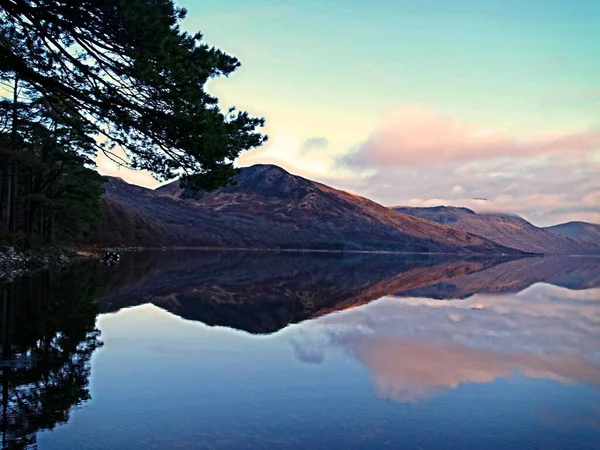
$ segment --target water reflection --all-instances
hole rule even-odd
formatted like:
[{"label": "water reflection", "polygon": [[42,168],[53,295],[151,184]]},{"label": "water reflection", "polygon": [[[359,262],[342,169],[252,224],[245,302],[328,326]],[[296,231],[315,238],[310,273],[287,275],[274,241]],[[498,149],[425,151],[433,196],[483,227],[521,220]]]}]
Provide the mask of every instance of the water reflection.
[{"label": "water reflection", "polygon": [[82,283],[81,272],[70,269],[58,274],[46,273],[12,285],[0,286],[0,331],[2,350],[0,369],[2,373],[2,449],[22,449],[36,446],[36,433],[41,430],[50,429],[69,420],[71,408],[89,400],[88,383],[90,372],[89,360],[94,350],[100,346],[99,331],[94,327],[97,310],[94,300],[94,288]]},{"label": "water reflection", "polygon": [[489,383],[501,378],[509,378],[517,374],[530,378],[552,380],[562,383],[586,382],[596,386],[600,385],[600,288],[575,291],[547,284],[537,284],[515,294],[476,294],[464,300],[441,301],[432,299],[387,297],[366,307],[322,318],[308,324],[291,342],[295,355],[302,361],[310,364],[324,362],[326,352],[339,348],[368,368],[378,395],[399,401],[414,402],[427,399],[445,389],[452,389],[467,383]]},{"label": "water reflection", "polygon": [[562,383],[585,382],[600,384],[600,367],[588,361],[580,360],[568,355],[558,355],[550,356],[525,353],[517,354],[505,354],[441,343],[425,342],[389,337],[364,337],[343,344],[345,348],[367,367],[372,376],[378,395],[400,401],[413,402],[429,398],[443,389],[457,388],[460,384],[471,383],[489,383],[501,378],[507,378],[517,371],[526,377],[558,381]]},{"label": "water reflection", "polygon": [[[265,448],[282,445],[291,448],[374,448],[397,443],[410,448],[527,448],[556,447],[593,448],[599,439],[600,399],[600,266],[598,258],[463,259],[449,256],[409,256],[166,251],[124,255],[121,266],[107,267],[92,263],[3,287],[3,425],[4,448],[25,448],[39,442],[41,448]],[[98,328],[105,346],[95,352],[100,345]]]},{"label": "water reflection", "polygon": [[225,326],[257,334],[275,332],[290,324],[368,303],[387,295],[405,296],[422,296],[434,299],[465,298],[476,293],[508,293],[517,292],[535,283],[544,282],[567,285],[572,289],[585,289],[600,285],[599,262],[597,258],[529,258],[517,259],[472,257],[467,259],[448,256],[414,255],[364,255],[239,252],[158,252],[126,255],[125,267],[120,271],[132,274],[132,280],[120,279],[120,284],[113,282],[98,301],[102,311],[109,312],[145,303],[151,303],[186,319],[199,321],[209,325]]},{"label": "water reflection", "polygon": [[145,303],[152,303],[186,319],[200,321],[209,325],[225,326],[257,334],[275,332],[290,324],[339,310],[362,305],[395,291],[423,286],[461,274],[479,271],[507,260],[479,259],[453,260],[447,257],[421,255],[399,256],[359,254],[349,255],[325,253],[213,252],[159,252],[126,255],[124,265],[136,267],[139,260],[144,261],[145,273],[134,271],[136,279],[111,286],[99,301],[102,310],[108,312]]},{"label": "water reflection", "polygon": [[[403,257],[380,255],[292,255],[244,253],[198,255],[194,253],[172,259],[170,254],[162,255],[163,266],[155,265],[148,275],[101,298],[100,303],[107,311],[137,304],[152,303],[185,318],[257,333],[273,332],[305,319],[323,317],[300,328],[290,340],[295,356],[304,363],[319,364],[325,360],[325,351],[337,347],[367,367],[379,396],[410,402],[424,400],[438,392],[468,383],[484,383],[518,374],[565,383],[579,381],[600,384],[600,271],[598,258],[453,259],[449,257],[423,256]],[[351,309],[381,298],[375,305]],[[328,314],[348,310],[342,314]]]}]

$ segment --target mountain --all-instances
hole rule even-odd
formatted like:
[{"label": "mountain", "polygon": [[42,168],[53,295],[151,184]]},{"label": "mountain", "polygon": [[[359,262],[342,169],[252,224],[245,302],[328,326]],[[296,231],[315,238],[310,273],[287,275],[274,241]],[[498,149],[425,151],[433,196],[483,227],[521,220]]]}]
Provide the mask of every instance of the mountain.
[{"label": "mountain", "polygon": [[211,192],[201,192],[193,197],[175,182],[155,190],[130,185],[117,178],[109,179],[104,196],[106,213],[97,238],[97,243],[109,245],[176,246],[258,248],[353,250],[380,250],[413,252],[520,253],[514,249],[471,234],[391,210],[374,202],[289,173],[279,167],[270,165],[256,165],[241,170],[232,186]]},{"label": "mountain", "polygon": [[504,261],[499,264],[488,266],[479,271],[474,271],[458,274],[450,280],[443,280],[429,285],[394,293],[393,296],[402,297],[422,297],[440,299],[463,299],[468,298],[475,294],[498,294],[517,293],[537,283],[544,283],[572,290],[581,290],[592,289],[600,287],[600,268],[598,258],[594,256],[580,257],[556,256],[532,257]]},{"label": "mountain", "polygon": [[225,252],[202,251],[126,252],[118,272],[137,273],[130,282],[115,283],[96,301],[103,312],[110,312],[150,302],[185,319],[199,321],[212,326],[225,326],[254,333],[272,333],[290,324],[368,303],[390,293],[427,286],[438,282],[489,268],[506,260],[506,258],[476,257],[461,259],[457,256],[442,255],[336,254],[332,253],[268,252],[231,251]]},{"label": "mountain", "polygon": [[503,257],[444,255],[347,254],[325,253],[218,251],[147,251],[134,253],[124,253],[118,270],[110,271],[110,277],[97,303],[103,312],[111,312],[138,305],[150,303],[188,320],[199,321],[211,326],[225,326],[254,333],[272,333],[290,324],[369,303],[384,296],[462,299],[477,293],[517,293],[536,283],[542,282],[574,289],[589,289],[600,287],[600,268],[595,257]]},{"label": "mountain", "polygon": [[600,254],[600,246],[591,246],[580,241],[574,240],[567,236],[561,236],[544,229],[535,226],[521,217],[514,215],[493,214],[489,213],[479,214],[467,208],[444,206],[435,207],[393,207],[395,211],[432,221],[462,231],[474,234],[491,240],[503,245],[509,246],[525,252],[548,254]]},{"label": "mountain", "polygon": [[590,243],[596,245],[600,245],[600,224],[587,223],[587,222],[575,221],[543,228],[548,232],[558,234],[578,241]]}]

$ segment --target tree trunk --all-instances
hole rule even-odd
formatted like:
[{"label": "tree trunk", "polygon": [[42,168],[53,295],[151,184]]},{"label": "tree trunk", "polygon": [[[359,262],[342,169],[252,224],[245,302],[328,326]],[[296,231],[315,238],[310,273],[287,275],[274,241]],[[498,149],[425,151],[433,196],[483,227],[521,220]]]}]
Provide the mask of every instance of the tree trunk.
[{"label": "tree trunk", "polygon": [[33,202],[28,201],[26,205],[25,224],[25,229],[28,241],[32,244],[34,237],[34,230],[35,218],[36,208]]},{"label": "tree trunk", "polygon": [[[53,245],[55,240],[55,226],[54,228],[55,220],[55,214],[54,207],[49,209],[47,230],[48,234],[48,243]],[[52,180],[49,185],[49,196],[52,200],[54,197],[54,183]]]},{"label": "tree trunk", "polygon": [[[8,166],[3,170],[2,185],[2,224],[6,230],[10,232],[15,230],[16,221],[14,215],[16,208],[16,169],[14,161],[14,154],[9,156],[9,161]],[[15,75],[13,93],[12,115],[11,134],[11,151],[15,154],[18,144],[18,90],[19,80],[17,75]]]},{"label": "tree trunk", "polygon": [[18,187],[17,178],[18,174],[16,165],[13,162],[12,166],[11,175],[10,185],[11,183],[10,192],[11,197],[10,202],[10,211],[9,215],[10,221],[9,228],[9,232],[16,233],[18,226],[18,195]]},{"label": "tree trunk", "polygon": [[39,236],[41,241],[43,242],[45,238],[45,229],[44,225],[45,219],[45,209],[42,205],[40,208],[39,221]]},{"label": "tree trunk", "polygon": [[55,215],[54,211],[51,210],[50,215],[49,213],[48,230],[48,242],[50,245],[54,245],[55,241]]},{"label": "tree trunk", "polygon": [[8,231],[10,227],[11,198],[12,200],[11,189],[12,186],[11,181],[12,163],[10,163],[3,169],[2,178],[2,196],[1,200],[2,208],[1,206],[2,214],[2,226]]}]

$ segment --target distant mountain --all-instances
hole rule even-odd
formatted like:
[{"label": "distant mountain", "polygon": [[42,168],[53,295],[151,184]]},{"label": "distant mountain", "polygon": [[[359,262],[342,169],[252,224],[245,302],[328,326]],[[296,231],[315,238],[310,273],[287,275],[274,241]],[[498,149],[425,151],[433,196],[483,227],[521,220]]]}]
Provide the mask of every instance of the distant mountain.
[{"label": "distant mountain", "polygon": [[450,280],[444,280],[430,285],[393,293],[399,297],[420,297],[440,299],[464,299],[476,294],[496,294],[517,293],[532,285],[540,282],[572,290],[581,290],[592,289],[600,287],[600,265],[597,257],[593,256],[584,257],[551,256],[547,257],[531,257],[505,261],[500,264],[487,266],[481,270],[457,275]]},{"label": "distant mountain", "polygon": [[235,181],[235,185],[212,192],[201,192],[193,198],[179,187],[179,182],[174,182],[155,191],[127,184],[122,180],[113,178],[108,181],[104,198],[107,211],[96,241],[105,245],[174,246],[356,250],[381,250],[415,252],[520,253],[508,245],[501,245],[484,238],[391,210],[367,199],[338,190],[289,173],[279,167],[270,165],[256,165],[241,170]]},{"label": "distant mountain", "polygon": [[444,206],[436,207],[393,207],[395,211],[436,222],[460,231],[471,233],[491,240],[503,245],[509,246],[527,252],[547,254],[600,254],[600,246],[591,246],[580,241],[574,240],[567,236],[561,236],[542,228],[537,227],[519,216],[487,213],[479,214],[467,208]]},{"label": "distant mountain", "polygon": [[587,222],[575,221],[543,228],[546,231],[564,236],[578,241],[587,242],[596,245],[600,245],[600,224],[587,223]]},{"label": "distant mountain", "polygon": [[111,271],[106,287],[97,302],[103,312],[111,312],[138,305],[151,303],[181,317],[215,326],[225,326],[255,333],[272,333],[290,324],[369,303],[384,296],[462,299],[477,293],[516,293],[536,283],[542,282],[574,289],[589,289],[600,287],[600,268],[595,257],[505,257],[442,255],[339,254],[329,253],[214,251],[166,251],[155,252],[124,253],[118,270]]},{"label": "distant mountain", "polygon": [[475,257],[461,259],[457,256],[441,255],[390,255],[368,254],[337,255],[332,253],[264,252],[231,251],[227,252],[199,251],[166,251],[156,252],[125,253],[118,272],[135,274],[131,280],[121,279],[121,284],[113,282],[97,302],[103,312],[111,312],[138,305],[151,303],[188,320],[199,321],[211,326],[225,326],[254,333],[272,333],[290,324],[368,303],[390,293],[426,286],[455,277],[480,271],[503,262],[507,258]]}]

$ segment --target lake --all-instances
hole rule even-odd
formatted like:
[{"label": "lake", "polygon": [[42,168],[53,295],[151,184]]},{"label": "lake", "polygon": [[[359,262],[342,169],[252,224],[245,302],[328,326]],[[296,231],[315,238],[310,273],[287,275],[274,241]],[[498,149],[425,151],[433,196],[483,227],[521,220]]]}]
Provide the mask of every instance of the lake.
[{"label": "lake", "polygon": [[457,256],[263,252],[167,251],[124,253],[120,264],[110,268],[93,261],[35,275],[1,287],[2,449],[86,449],[286,448],[529,449],[600,449],[600,258],[492,258]]}]

